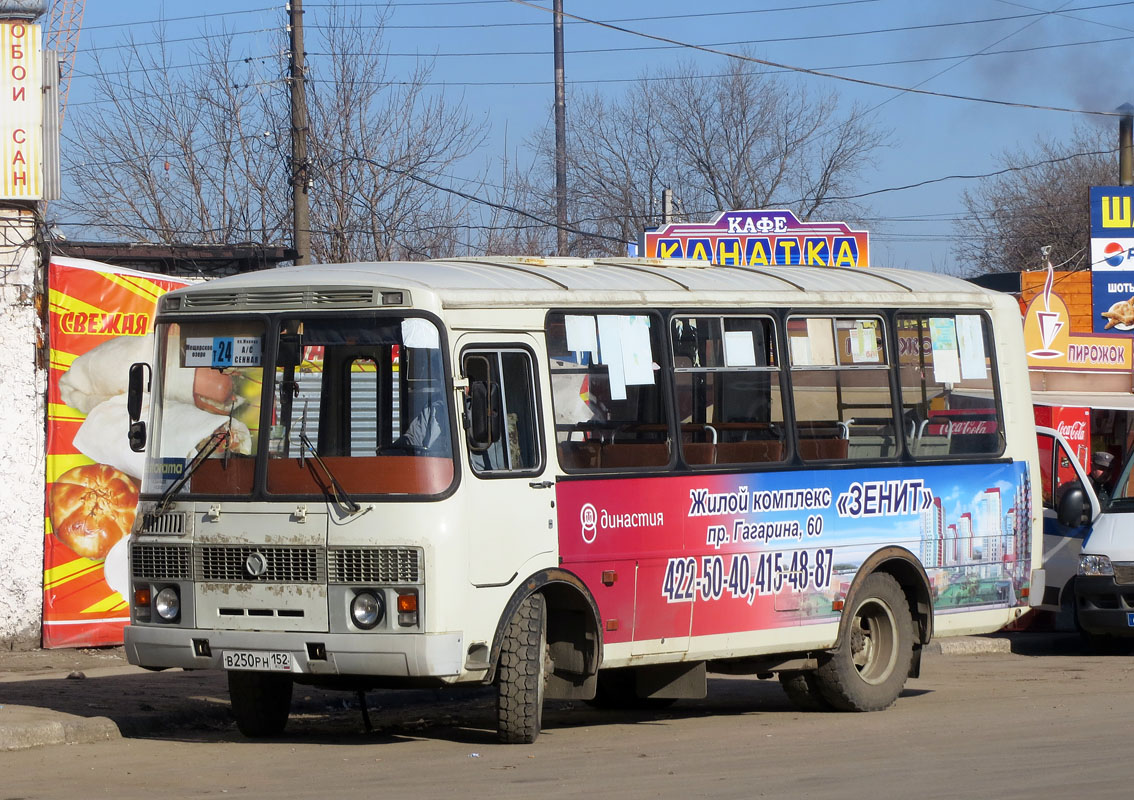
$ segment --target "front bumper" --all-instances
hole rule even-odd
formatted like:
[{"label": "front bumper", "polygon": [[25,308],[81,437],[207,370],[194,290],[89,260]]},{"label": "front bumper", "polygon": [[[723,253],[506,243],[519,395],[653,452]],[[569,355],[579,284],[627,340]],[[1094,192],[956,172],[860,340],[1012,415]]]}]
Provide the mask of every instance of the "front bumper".
[{"label": "front bumper", "polygon": [[1134,637],[1134,584],[1118,584],[1113,576],[1076,576],[1074,588],[1078,626],[1087,633]]},{"label": "front bumper", "polygon": [[[125,652],[130,663],[150,668],[180,667],[186,669],[222,669],[222,651],[230,650],[290,652],[295,673],[319,675],[452,678],[460,674],[463,660],[463,637],[461,633],[417,634],[344,634],[309,632],[231,631],[130,625],[125,628]],[[194,642],[207,642],[209,655],[198,655],[202,648]]]}]

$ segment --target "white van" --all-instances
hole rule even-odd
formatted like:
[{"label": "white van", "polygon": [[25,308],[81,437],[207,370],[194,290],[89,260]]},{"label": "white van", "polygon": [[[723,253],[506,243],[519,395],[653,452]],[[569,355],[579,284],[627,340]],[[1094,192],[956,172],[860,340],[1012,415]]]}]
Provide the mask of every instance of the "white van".
[{"label": "white van", "polygon": [[1100,501],[1083,468],[1065,440],[1054,429],[1038,427],[1044,518],[1044,562],[1046,581],[1039,608],[1062,612],[1075,628],[1097,643],[1120,637],[1134,637],[1134,537],[1130,531],[1134,518],[1134,458],[1128,459],[1113,487],[1107,487],[1111,496]]}]

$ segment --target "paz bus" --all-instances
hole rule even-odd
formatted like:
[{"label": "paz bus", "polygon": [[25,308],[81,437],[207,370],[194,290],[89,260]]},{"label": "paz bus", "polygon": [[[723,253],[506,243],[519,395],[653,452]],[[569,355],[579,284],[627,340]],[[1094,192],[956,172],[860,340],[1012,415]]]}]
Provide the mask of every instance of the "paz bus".
[{"label": "paz bus", "polygon": [[1044,579],[1033,537],[1040,512],[1031,499],[1038,458],[1018,308],[1011,299],[941,275],[883,269],[721,266],[692,261],[493,257],[283,268],[225,278],[171,292],[157,304],[155,361],[131,367],[130,446],[147,451],[139,512],[130,544],[131,619],[124,636],[129,661],[149,668],[225,669],[238,728],[248,736],[272,736],[284,730],[294,683],[358,688],[496,686],[499,738],[529,744],[539,735],[545,699],[568,698],[610,706],[659,705],[705,695],[709,672],[777,677],[794,703],[809,709],[870,712],[893,704],[932,636],[993,631],[1021,616]]}]

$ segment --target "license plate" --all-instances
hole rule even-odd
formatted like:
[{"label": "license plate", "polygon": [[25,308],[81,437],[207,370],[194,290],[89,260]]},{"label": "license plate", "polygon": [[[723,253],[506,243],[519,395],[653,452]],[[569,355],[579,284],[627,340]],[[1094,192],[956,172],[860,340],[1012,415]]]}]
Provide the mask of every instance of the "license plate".
[{"label": "license plate", "polygon": [[227,670],[272,671],[292,671],[291,653],[272,651],[222,651],[222,657],[223,667]]}]

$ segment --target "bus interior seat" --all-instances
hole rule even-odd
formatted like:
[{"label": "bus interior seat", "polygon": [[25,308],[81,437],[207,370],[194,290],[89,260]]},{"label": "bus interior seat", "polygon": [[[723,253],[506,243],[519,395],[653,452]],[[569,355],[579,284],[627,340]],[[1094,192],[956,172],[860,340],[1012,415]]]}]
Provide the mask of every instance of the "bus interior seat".
[{"label": "bus interior seat", "polygon": [[800,438],[798,445],[799,454],[805,460],[835,460],[848,458],[849,440],[842,438]]},{"label": "bus interior seat", "polygon": [[716,444],[716,463],[720,464],[739,463],[764,463],[781,461],[783,457],[783,442],[772,439],[755,440],[734,442],[724,442]]}]

